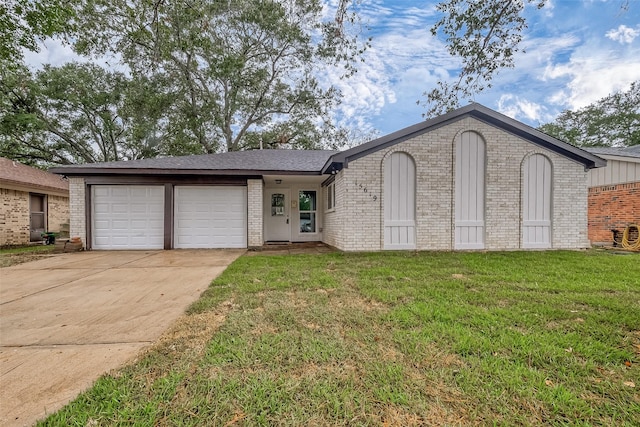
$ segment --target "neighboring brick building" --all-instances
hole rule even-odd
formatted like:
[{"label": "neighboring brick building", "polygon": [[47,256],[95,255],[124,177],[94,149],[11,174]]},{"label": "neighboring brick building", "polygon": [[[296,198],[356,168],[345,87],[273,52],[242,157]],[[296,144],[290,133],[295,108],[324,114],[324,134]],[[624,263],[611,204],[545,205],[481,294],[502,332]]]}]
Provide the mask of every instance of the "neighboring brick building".
[{"label": "neighboring brick building", "polygon": [[280,242],[321,241],[345,251],[505,249],[574,249],[587,247],[587,170],[604,166],[605,160],[475,103],[441,116],[415,125],[342,152],[314,150],[263,150],[68,166],[53,169],[69,177],[71,200],[71,233],[81,237],[89,249],[147,249],[251,247]]},{"label": "neighboring brick building", "polygon": [[589,239],[592,244],[611,244],[613,239],[613,230],[623,231],[630,224],[640,225],[640,145],[627,148],[590,148],[586,150],[608,160],[605,168],[594,169],[589,172],[588,218],[589,224]]},{"label": "neighboring brick building", "polygon": [[34,241],[42,241],[41,233],[45,231],[60,232],[68,228],[69,220],[69,196],[68,183],[61,176],[30,167],[8,159],[0,157],[0,246],[24,245]]}]

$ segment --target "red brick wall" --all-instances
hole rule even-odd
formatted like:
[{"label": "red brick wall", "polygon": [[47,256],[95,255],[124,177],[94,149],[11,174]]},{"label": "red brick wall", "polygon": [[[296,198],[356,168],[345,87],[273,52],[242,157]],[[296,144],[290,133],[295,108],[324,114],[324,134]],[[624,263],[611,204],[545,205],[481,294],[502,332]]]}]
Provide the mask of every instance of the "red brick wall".
[{"label": "red brick wall", "polygon": [[591,243],[612,242],[612,234],[611,229],[616,229],[623,231],[630,224],[635,224],[640,225],[640,182],[630,183],[596,187],[589,188],[588,195],[588,236]]}]

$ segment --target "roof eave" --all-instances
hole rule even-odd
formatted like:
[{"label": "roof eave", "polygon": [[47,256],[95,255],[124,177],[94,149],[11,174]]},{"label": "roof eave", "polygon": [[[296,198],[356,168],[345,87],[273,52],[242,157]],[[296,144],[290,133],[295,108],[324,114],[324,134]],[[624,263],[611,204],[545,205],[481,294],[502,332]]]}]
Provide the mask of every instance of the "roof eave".
[{"label": "roof eave", "polygon": [[321,175],[321,171],[296,171],[274,170],[215,169],[173,169],[125,168],[109,168],[79,167],[60,167],[49,169],[54,173],[66,176],[79,176],[132,175],[171,175],[175,176],[194,175],[226,175],[243,176],[272,175],[276,174],[283,175]]},{"label": "roof eave", "polygon": [[482,106],[480,106],[469,114],[475,118],[484,122],[500,128],[514,135],[562,155],[584,165],[585,169],[589,169],[603,167],[607,164],[606,160],[586,151],[551,136],[509,117]]},{"label": "roof eave", "polygon": [[0,179],[0,187],[3,188],[20,191],[27,192],[43,193],[53,195],[68,197],[69,192],[69,188],[46,186],[48,185],[33,184],[33,183],[4,179]]}]

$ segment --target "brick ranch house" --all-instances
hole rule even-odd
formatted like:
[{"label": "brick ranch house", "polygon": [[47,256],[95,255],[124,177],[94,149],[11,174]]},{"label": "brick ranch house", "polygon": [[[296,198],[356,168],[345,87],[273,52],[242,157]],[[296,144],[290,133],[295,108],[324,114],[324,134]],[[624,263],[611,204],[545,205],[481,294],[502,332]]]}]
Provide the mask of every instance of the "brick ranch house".
[{"label": "brick ranch house", "polygon": [[69,178],[71,202],[71,234],[81,236],[89,249],[146,249],[259,247],[269,242],[321,241],[344,251],[372,251],[392,249],[443,250],[485,249],[490,250],[540,248],[584,248],[590,245],[587,236],[587,171],[607,164],[602,158],[560,141],[479,104],[470,105],[342,152],[331,151],[263,150],[58,167],[52,170]]},{"label": "brick ranch house", "polygon": [[23,245],[42,240],[41,233],[48,231],[59,232],[69,225],[69,197],[68,182],[57,175],[27,166],[0,156],[0,246]]},{"label": "brick ranch house", "polygon": [[589,152],[607,160],[607,167],[590,170],[588,178],[588,236],[592,244],[611,244],[613,239],[612,230],[623,231],[630,224],[640,225],[640,144],[626,148],[587,148]]}]

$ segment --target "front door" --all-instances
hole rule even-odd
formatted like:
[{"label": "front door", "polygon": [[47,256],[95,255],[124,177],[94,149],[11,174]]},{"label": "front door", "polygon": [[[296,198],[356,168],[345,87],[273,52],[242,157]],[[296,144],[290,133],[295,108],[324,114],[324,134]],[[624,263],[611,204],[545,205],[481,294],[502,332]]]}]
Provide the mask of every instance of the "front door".
[{"label": "front door", "polygon": [[289,209],[290,199],[290,193],[289,189],[278,188],[276,189],[267,189],[265,196],[265,210],[264,214],[265,240],[275,242],[289,242],[291,234],[290,223],[290,213]]},{"label": "front door", "polygon": [[30,194],[30,241],[42,241],[42,235],[46,230],[46,198],[44,195],[36,194]]}]

